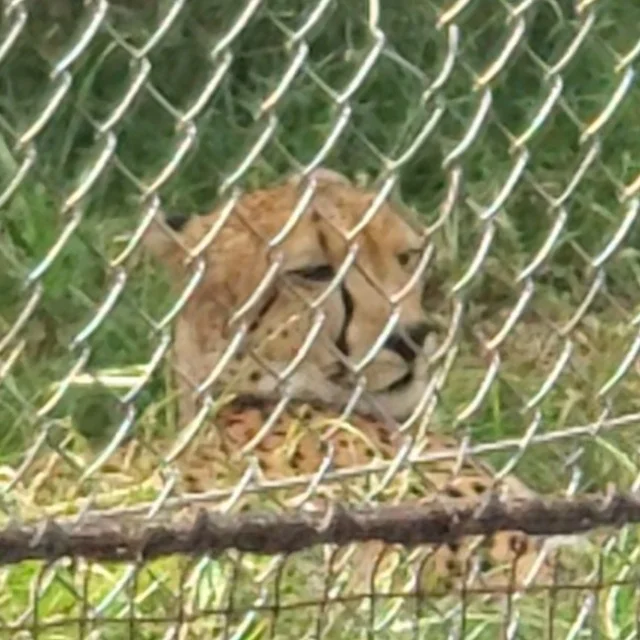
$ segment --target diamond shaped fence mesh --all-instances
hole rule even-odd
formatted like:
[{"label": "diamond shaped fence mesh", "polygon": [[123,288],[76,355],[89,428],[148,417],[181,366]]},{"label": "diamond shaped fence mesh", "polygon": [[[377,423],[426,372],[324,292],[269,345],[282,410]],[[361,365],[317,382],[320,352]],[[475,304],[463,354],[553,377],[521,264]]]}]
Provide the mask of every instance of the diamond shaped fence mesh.
[{"label": "diamond shaped fence mesh", "polygon": [[0,638],[639,638],[638,562],[640,509],[640,277],[637,216],[640,211],[640,6],[628,0],[394,0],[217,0],[4,0],[0,21]]}]

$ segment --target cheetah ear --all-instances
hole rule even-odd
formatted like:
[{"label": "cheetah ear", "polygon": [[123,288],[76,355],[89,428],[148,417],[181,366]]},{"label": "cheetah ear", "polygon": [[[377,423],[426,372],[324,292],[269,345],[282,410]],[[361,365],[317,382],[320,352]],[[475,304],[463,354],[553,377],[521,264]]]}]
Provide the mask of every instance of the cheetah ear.
[{"label": "cheetah ear", "polygon": [[[307,179],[313,179],[319,182],[332,183],[336,184],[351,185],[354,183],[346,176],[334,170],[323,167],[318,167],[308,174]],[[290,181],[295,184],[299,184],[301,180],[300,174],[296,174]]]},{"label": "cheetah ear", "polygon": [[184,251],[178,236],[183,233],[188,224],[191,219],[190,215],[175,213],[173,214],[159,214],[152,221],[143,235],[142,242],[144,248],[157,258],[166,263],[173,263],[181,257],[184,258]]},{"label": "cheetah ear", "polygon": [[351,180],[345,175],[330,169],[322,167],[320,167],[311,172],[309,177],[319,181],[352,185]]}]

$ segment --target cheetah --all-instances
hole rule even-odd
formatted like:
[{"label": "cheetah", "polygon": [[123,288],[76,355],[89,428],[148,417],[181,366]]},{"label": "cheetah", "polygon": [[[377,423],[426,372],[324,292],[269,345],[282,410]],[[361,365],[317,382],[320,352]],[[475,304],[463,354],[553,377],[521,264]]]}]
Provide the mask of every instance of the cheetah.
[{"label": "cheetah", "polygon": [[[450,454],[420,471],[421,482],[404,480],[414,498],[425,499],[438,495],[449,501],[476,500],[495,488],[513,497],[534,495],[521,481],[511,476],[496,482],[492,470],[475,460],[459,460],[460,443],[442,434],[428,433],[413,441],[407,426],[430,386],[429,361],[435,350],[435,329],[430,325],[423,298],[430,246],[417,218],[398,203],[376,201],[376,194],[327,169],[318,169],[306,180],[296,178],[239,196],[233,203],[202,216],[168,215],[152,224],[144,239],[145,248],[168,268],[172,280],[182,289],[199,261],[205,273],[190,294],[176,321],[172,360],[178,376],[179,414],[183,424],[193,423],[203,411],[202,401],[213,393],[233,392],[235,399],[215,416],[214,456],[204,435],[183,451],[184,479],[193,493],[205,491],[216,483],[210,467],[217,454],[245,469],[248,451],[255,456],[265,478],[273,480],[316,475],[326,462],[334,471],[364,467],[376,460],[395,460],[404,447]],[[540,542],[518,532],[505,532],[488,539],[437,549],[431,561],[431,574],[442,574],[450,585],[476,557],[483,572],[511,582],[514,562],[519,580],[546,568]],[[281,398],[287,398],[286,407],[278,414]],[[359,396],[354,390],[360,385],[365,389]]]}]

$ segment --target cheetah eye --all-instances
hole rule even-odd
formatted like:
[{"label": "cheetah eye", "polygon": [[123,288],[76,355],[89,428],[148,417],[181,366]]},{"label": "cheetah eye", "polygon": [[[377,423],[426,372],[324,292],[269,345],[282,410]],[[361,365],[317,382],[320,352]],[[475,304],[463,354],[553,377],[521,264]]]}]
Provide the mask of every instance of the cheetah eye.
[{"label": "cheetah eye", "polygon": [[397,254],[398,261],[403,268],[409,266],[416,261],[420,257],[422,253],[422,249],[413,249]]},{"label": "cheetah eye", "polygon": [[335,272],[332,266],[328,265],[318,265],[310,267],[295,270],[290,272],[290,275],[292,275],[313,281],[329,281],[335,276]]}]

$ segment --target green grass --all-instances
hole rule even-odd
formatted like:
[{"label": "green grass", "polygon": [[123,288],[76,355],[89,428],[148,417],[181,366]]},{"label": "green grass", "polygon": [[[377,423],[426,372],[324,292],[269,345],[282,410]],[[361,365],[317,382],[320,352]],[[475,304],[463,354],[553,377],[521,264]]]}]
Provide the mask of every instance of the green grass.
[{"label": "green grass", "polygon": [[[476,338],[496,335],[523,289],[515,280],[544,244],[556,218],[548,203],[566,190],[590,144],[580,145],[580,134],[606,107],[623,75],[614,71],[618,58],[638,44],[640,8],[625,0],[595,2],[596,21],[579,50],[562,72],[563,98],[526,146],[531,155],[524,174],[496,218],[496,237],[485,263],[464,292],[466,308],[458,356],[441,391],[436,415],[438,428],[466,430],[477,444],[522,437],[535,415],[521,408],[543,385],[566,345],[556,332],[570,320],[596,277],[587,260],[602,251],[622,223],[627,205],[619,201],[620,190],[640,175],[640,95],[636,82],[601,133],[599,155],[566,203],[567,222],[547,259],[535,275],[535,293],[521,319],[502,344],[500,374],[474,414],[460,423],[455,420],[474,398],[489,364]],[[109,264],[125,247],[122,236],[132,231],[143,215],[139,186],[153,181],[185,139],[172,115],[157,97],[186,112],[220,64],[206,56],[238,16],[239,3],[192,1],[149,55],[151,91],[143,89],[116,128],[118,155],[81,202],[82,222],[42,278],[39,302],[18,335],[0,355],[0,368],[16,359],[0,383],[0,464],[13,469],[38,435],[49,429],[49,447],[69,439],[98,451],[125,417],[117,397],[124,391],[109,384],[72,387],[47,416],[35,421],[34,414],[83,354],[81,348],[69,349],[69,342],[88,325],[117,282],[118,272]],[[432,225],[437,221],[452,171],[442,163],[465,135],[482,96],[472,89],[474,76],[498,57],[515,25],[505,26],[506,2],[475,0],[455,21],[460,30],[459,52],[451,76],[435,100],[423,96],[445,62],[448,33],[433,28],[440,5],[399,0],[382,5],[380,24],[388,44],[351,100],[352,117],[324,163],[353,177],[377,178],[387,162],[406,151],[439,105],[446,109],[437,127],[399,172],[402,197]],[[109,29],[99,33],[72,66],[73,85],[37,139],[37,163],[0,212],[0,338],[10,330],[37,289],[24,283],[71,220],[61,205],[85,178],[103,148],[92,125],[111,114],[140,70],[114,36],[134,48],[146,42],[171,3],[113,4]],[[543,74],[562,57],[580,27],[566,2],[536,2],[528,13],[528,34],[492,84],[492,108],[480,133],[460,160],[465,184],[453,215],[435,233],[439,254],[428,304],[445,331],[452,315],[451,288],[471,265],[484,232],[474,210],[494,201],[515,165],[510,143],[526,131],[551,88]],[[308,2],[278,0],[260,9],[233,44],[233,60],[217,91],[195,121],[197,141],[158,192],[166,209],[203,212],[214,206],[225,178],[235,171],[264,130],[266,121],[255,117],[263,100],[276,88],[297,51],[286,49],[287,35],[309,15]],[[570,336],[575,344],[571,362],[539,405],[541,435],[597,422],[600,417],[617,418],[637,412],[640,385],[635,364],[605,398],[596,393],[623,361],[638,331],[631,321],[638,314],[638,226],[633,224],[617,252],[605,264],[606,284]],[[245,188],[267,183],[314,159],[340,115],[332,97],[347,87],[374,44],[365,21],[368,2],[335,2],[308,36],[308,60],[275,109],[279,121],[274,137],[239,182]],[[49,64],[67,50],[83,28],[74,3],[61,1],[41,6],[0,69],[0,195],[9,184],[26,156],[14,145],[54,94]],[[159,341],[151,320],[161,318],[174,302],[161,272],[135,255],[125,263],[128,280],[113,309],[84,345],[91,347],[84,371],[98,375],[108,368],[127,375],[149,360]],[[580,491],[601,489],[611,482],[628,489],[638,474],[638,440],[633,422],[625,429],[604,429],[595,436],[529,446],[517,465],[516,472],[539,491],[563,490],[577,472]],[[278,584],[265,568],[270,561],[258,558],[208,560],[190,591],[200,609],[228,608],[229,575],[235,565],[247,574],[234,587],[237,608],[249,607],[264,587],[268,603],[276,591],[302,601],[320,597],[324,578],[306,580],[304,571],[319,571],[319,551],[290,558]],[[90,573],[61,568],[38,606],[39,617],[81,614],[81,591],[96,604],[111,590],[124,569],[104,566]],[[557,597],[559,610],[547,610],[550,598],[528,595],[519,605],[522,638],[549,634],[546,616],[553,614],[556,638],[568,634],[586,592],[566,592]],[[169,615],[176,611],[180,558],[146,566],[137,585],[139,615]],[[607,637],[630,638],[637,605],[632,587],[624,587],[609,604],[604,590],[589,620],[592,629]],[[410,599],[376,637],[445,637],[450,624],[441,617],[446,607],[434,602],[421,605],[420,629],[411,636],[416,606]],[[159,369],[135,400],[138,431],[172,430],[173,413],[165,401],[167,370]],[[0,620],[14,620],[27,610],[39,566],[27,564],[4,570]],[[263,614],[250,621],[243,638],[272,637],[304,637],[317,610],[284,608],[275,619]],[[325,637],[356,637],[369,622],[366,601],[331,605],[335,627]],[[477,638],[497,638],[503,613],[472,598],[465,631]],[[622,535],[604,565],[611,578],[636,548],[633,530]],[[103,615],[127,617],[127,591],[115,595]],[[140,626],[137,637],[161,638],[167,627],[152,623]],[[38,638],[72,637],[80,627],[70,625],[38,634]],[[400,600],[392,598],[375,605],[376,621],[381,622]],[[14,493],[3,493],[5,513],[27,508]],[[412,563],[397,571],[395,588],[409,589]],[[103,637],[122,638],[122,626],[106,624]],[[210,637],[211,616],[189,637]],[[494,465],[508,462],[513,450],[487,456]],[[58,19],[55,34],[47,10]]]}]

